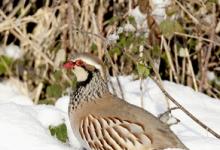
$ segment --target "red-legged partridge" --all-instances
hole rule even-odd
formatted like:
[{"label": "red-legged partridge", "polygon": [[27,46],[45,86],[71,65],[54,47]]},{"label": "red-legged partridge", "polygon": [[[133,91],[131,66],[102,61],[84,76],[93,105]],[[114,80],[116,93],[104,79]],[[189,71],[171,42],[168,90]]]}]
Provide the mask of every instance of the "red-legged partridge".
[{"label": "red-legged partridge", "polygon": [[105,70],[102,62],[96,57],[86,53],[78,53],[70,60],[65,63],[63,67],[73,70],[79,82],[75,91],[72,92],[70,96],[69,111],[69,116],[73,132],[83,146],[89,150],[159,150],[169,148],[178,148],[187,149],[177,137],[169,128],[169,127],[151,114],[143,109],[130,104],[123,100],[111,94],[108,89]]}]

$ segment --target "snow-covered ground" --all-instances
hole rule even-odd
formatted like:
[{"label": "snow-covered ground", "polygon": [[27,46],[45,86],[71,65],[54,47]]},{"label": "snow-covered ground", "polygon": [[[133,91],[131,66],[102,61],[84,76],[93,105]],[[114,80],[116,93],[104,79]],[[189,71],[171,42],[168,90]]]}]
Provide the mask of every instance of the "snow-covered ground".
[{"label": "snow-covered ground", "polygon": [[[21,90],[23,88],[17,88],[9,82],[0,83],[0,150],[71,150],[78,150],[80,146],[71,131],[71,129],[68,121],[67,112],[69,97],[65,96],[62,97],[57,101],[55,106],[43,105],[34,105],[29,97]],[[220,100],[211,98],[188,87],[165,81],[163,83],[167,91],[180,103],[202,121],[217,132],[220,133]],[[192,150],[220,150],[220,141],[199,126],[180,110],[175,110],[171,113],[180,120],[180,123],[171,126],[171,128],[178,136],[182,140],[184,144]],[[149,78],[143,81],[143,92],[144,108],[157,116],[166,110],[167,103],[165,97],[153,81]],[[136,80],[137,81],[132,80],[132,77],[129,76],[125,77],[119,77],[123,90],[126,101],[127,100],[131,103],[140,106],[141,104],[141,100],[140,81]],[[68,132],[69,142],[65,143],[58,141],[55,137],[51,136],[48,127],[51,125],[55,126],[62,123],[66,123]],[[116,81],[113,77],[113,84],[116,85]],[[174,106],[172,102],[170,106]],[[118,91],[117,86],[116,90]]]}]

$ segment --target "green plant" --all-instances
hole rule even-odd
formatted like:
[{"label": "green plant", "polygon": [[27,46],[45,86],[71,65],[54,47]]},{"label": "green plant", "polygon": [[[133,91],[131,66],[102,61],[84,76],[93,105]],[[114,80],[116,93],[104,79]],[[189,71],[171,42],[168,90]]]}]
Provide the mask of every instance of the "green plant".
[{"label": "green plant", "polygon": [[56,138],[62,142],[65,142],[63,143],[67,142],[68,138],[67,132],[67,128],[65,124],[64,123],[57,126],[49,126],[49,128],[51,135],[56,137]]}]

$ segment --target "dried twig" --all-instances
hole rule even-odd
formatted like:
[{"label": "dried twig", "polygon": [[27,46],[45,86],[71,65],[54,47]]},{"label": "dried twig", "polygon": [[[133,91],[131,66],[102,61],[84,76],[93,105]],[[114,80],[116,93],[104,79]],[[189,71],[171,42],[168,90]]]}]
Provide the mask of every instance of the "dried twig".
[{"label": "dried twig", "polygon": [[174,110],[179,109],[179,107],[173,107],[168,110],[159,115],[158,119],[159,118],[160,118],[164,116],[165,115],[169,114]]},{"label": "dried twig", "polygon": [[[146,53],[146,55],[150,63],[157,78],[162,85],[162,80],[159,74],[159,73],[154,65],[154,63],[152,59],[148,53]],[[170,108],[170,105],[168,100],[166,97],[167,110],[171,109]],[[145,48],[146,48],[146,47],[145,46]]]},{"label": "dried twig", "polygon": [[[203,66],[202,64],[201,73],[201,83],[199,87],[199,90],[202,91],[205,85],[206,87],[207,83],[207,74],[206,74],[208,69],[208,65],[212,50],[214,45],[212,44],[214,43],[209,43],[209,44],[206,56],[205,55],[205,60]],[[216,10],[214,4],[213,6],[213,11],[212,9],[213,14],[211,15],[213,15],[213,19],[215,19],[211,22],[213,22],[212,26],[210,28],[211,32],[210,33],[210,40],[213,40],[215,35],[215,32],[216,20],[214,16],[216,15],[215,12]]]},{"label": "dried twig", "polygon": [[119,87],[120,93],[123,100],[124,98],[124,94],[120,81],[119,81],[117,69],[116,70],[115,65],[112,60],[107,50],[105,50],[105,54],[107,58],[107,59],[111,64],[114,70],[115,70],[116,76],[116,80]]},{"label": "dried twig", "polygon": [[198,19],[193,16],[178,0],[175,0],[175,1],[180,7],[192,20],[195,24],[199,24],[199,23]]},{"label": "dried twig", "polygon": [[35,90],[37,90],[35,92],[34,99],[34,103],[37,104],[38,104],[41,92],[42,92],[43,87],[43,83],[41,82],[37,87]]},{"label": "dried twig", "polygon": [[70,47],[68,48],[72,49],[73,47],[73,36],[72,32],[73,28],[72,30],[73,26],[72,27],[73,20],[73,16],[74,16],[73,12],[74,14],[73,7],[73,0],[68,0],[68,5],[67,18],[66,16],[67,21],[66,21],[68,25],[68,30],[69,28],[68,32],[69,38],[69,45]]},{"label": "dried twig", "polygon": [[185,48],[185,51],[189,66],[189,69],[192,76],[193,82],[194,87],[196,91],[198,91],[198,87],[196,81],[196,79],[194,71],[191,60],[189,54],[188,50],[189,49]]},{"label": "dried twig", "polygon": [[[153,78],[153,79],[158,86],[167,98],[170,100],[178,107],[193,120],[206,130],[219,139],[220,139],[220,135],[206,125],[198,119],[193,115],[186,109],[180,104],[171,96],[170,95],[164,88],[159,74],[156,70],[153,63],[151,63],[152,67],[156,75],[156,79]],[[147,56],[150,61],[151,62],[152,62],[152,60],[147,52]]]},{"label": "dried twig", "polygon": [[168,59],[169,64],[174,76],[176,82],[179,83],[179,80],[174,66],[171,56],[170,52],[170,48],[167,43],[164,37],[162,35],[162,39],[161,37],[163,45]]},{"label": "dried twig", "polygon": [[201,37],[193,35],[185,34],[186,33],[175,32],[175,34],[180,36],[189,37],[191,38],[200,40],[215,44],[215,45],[220,46],[220,42],[216,42],[216,41]]},{"label": "dried twig", "polygon": [[170,95],[164,88],[162,84],[160,83],[155,79],[153,79],[158,86],[164,94],[166,97],[167,97],[177,106],[186,114],[193,120],[206,130],[212,134],[214,136],[219,139],[220,139],[220,134],[219,134],[209,127],[202,122],[198,119],[186,109],[180,104],[171,96]]}]

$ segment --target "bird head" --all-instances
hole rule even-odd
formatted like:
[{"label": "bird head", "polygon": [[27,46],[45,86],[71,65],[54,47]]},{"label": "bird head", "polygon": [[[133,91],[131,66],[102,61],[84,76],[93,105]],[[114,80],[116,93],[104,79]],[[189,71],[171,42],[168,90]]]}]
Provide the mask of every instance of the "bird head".
[{"label": "bird head", "polygon": [[78,80],[79,82],[87,80],[89,75],[90,74],[98,71],[101,75],[101,77],[105,80],[106,80],[106,76],[105,69],[103,62],[95,56],[91,54],[87,53],[76,53],[74,56],[65,63],[64,63],[63,67],[67,69],[72,69],[77,78],[77,82]]}]

